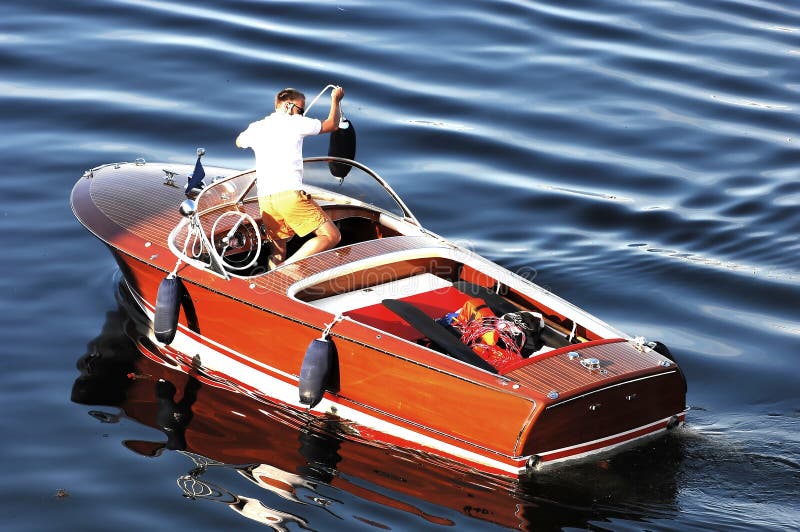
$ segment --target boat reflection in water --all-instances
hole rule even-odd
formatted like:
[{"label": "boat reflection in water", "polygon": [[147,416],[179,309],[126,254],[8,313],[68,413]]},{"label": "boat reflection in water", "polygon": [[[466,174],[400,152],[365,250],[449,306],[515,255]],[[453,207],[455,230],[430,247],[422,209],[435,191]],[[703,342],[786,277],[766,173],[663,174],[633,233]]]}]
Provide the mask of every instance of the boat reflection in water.
[{"label": "boat reflection in water", "polygon": [[[190,470],[176,480],[185,497],[224,504],[241,515],[284,531],[290,523],[302,529],[326,528],[308,521],[317,514],[308,505],[320,508],[339,524],[357,520],[381,528],[396,528],[386,519],[421,520],[418,525],[473,526],[480,520],[505,527],[545,529],[569,526],[581,527],[611,519],[646,520],[656,515],[667,519],[677,514],[677,477],[682,465],[684,439],[679,431],[608,459],[582,463],[519,481],[487,475],[437,457],[368,441],[356,428],[333,417],[317,418],[252,395],[197,367],[179,368],[146,337],[147,324],[127,302],[124,286],[120,285],[118,311],[108,313],[103,329],[76,363],[81,373],[73,385],[72,400],[81,404],[119,407],[119,414],[93,410],[88,413],[104,423],[125,416],[164,433],[158,441],[123,441],[127,448],[143,456],[158,457],[166,450],[186,455]],[[243,495],[241,478],[262,489],[256,497]],[[375,511],[365,518],[368,506]]]}]

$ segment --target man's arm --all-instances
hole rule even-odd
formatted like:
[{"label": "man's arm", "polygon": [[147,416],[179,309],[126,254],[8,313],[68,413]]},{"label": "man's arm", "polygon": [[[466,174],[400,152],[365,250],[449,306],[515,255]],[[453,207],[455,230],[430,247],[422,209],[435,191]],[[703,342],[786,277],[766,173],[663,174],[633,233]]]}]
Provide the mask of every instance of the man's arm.
[{"label": "man's arm", "polygon": [[321,122],[320,134],[327,133],[338,130],[341,116],[340,115],[340,102],[344,95],[344,91],[340,86],[333,89],[331,96],[331,105],[329,115],[327,119]]}]

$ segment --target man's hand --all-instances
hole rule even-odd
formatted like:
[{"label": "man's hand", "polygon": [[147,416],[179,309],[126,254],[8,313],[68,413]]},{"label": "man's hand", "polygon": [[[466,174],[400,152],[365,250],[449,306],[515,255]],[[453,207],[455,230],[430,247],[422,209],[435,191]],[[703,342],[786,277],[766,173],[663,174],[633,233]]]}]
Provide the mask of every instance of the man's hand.
[{"label": "man's hand", "polygon": [[342,87],[337,86],[333,88],[331,95],[331,105],[328,118],[321,123],[320,133],[327,133],[335,131],[339,128],[339,124],[341,117],[340,102],[344,96],[344,91]]}]

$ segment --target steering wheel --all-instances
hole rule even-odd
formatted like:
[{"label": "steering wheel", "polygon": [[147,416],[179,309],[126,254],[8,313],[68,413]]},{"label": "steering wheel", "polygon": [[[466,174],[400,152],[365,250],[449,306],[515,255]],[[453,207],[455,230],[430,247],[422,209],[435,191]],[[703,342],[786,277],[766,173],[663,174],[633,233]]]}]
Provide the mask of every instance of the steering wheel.
[{"label": "steering wheel", "polygon": [[[248,269],[257,262],[261,248],[261,237],[259,229],[255,221],[249,214],[237,211],[226,211],[219,216],[213,224],[211,233],[214,239],[214,244],[225,267],[236,271]],[[218,237],[217,227],[230,227],[226,232]],[[243,258],[238,258],[240,254],[246,252]],[[227,224],[222,224],[222,220],[228,220]]]}]

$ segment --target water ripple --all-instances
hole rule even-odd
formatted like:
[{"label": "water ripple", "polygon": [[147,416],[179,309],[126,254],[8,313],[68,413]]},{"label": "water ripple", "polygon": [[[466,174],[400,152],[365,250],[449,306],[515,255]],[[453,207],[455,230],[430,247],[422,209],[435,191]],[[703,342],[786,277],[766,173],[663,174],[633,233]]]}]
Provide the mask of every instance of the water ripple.
[{"label": "water ripple", "polygon": [[[322,482],[313,496],[333,504],[275,505],[286,514],[300,513],[312,529],[362,526],[417,529],[426,515],[461,528],[498,525],[525,528],[787,528],[796,522],[797,431],[796,355],[800,333],[800,182],[797,178],[800,13],[793,4],[771,0],[608,2],[528,0],[425,2],[348,0],[338,2],[125,0],[6,1],[0,23],[1,160],[12,175],[1,181],[4,260],[6,380],[1,398],[9,405],[5,488],[35,510],[5,524],[11,528],[88,527],[87,515],[102,517],[94,529],[148,527],[170,521],[201,529],[241,526],[198,504],[185,513],[175,491],[174,458],[120,455],[121,442],[152,436],[130,419],[95,408],[80,410],[63,395],[74,379],[72,362],[111,314],[113,258],[76,223],[68,207],[69,190],[84,169],[104,162],[137,158],[192,163],[196,146],[206,146],[208,165],[252,167],[252,153],[235,148],[232,140],[249,122],[271,111],[274,92],[289,85],[314,94],[330,81],[346,86],[345,110],[359,133],[359,159],[388,179],[427,226],[537,282],[627,332],[665,341],[678,357],[689,381],[689,427],[667,445],[540,477],[519,488],[469,477],[480,497],[464,502],[462,477],[450,478],[440,464],[392,450],[383,483],[367,493],[357,475],[347,478],[363,497]],[[436,502],[397,492],[401,468],[423,486],[436,485],[442,495]],[[61,487],[72,496],[54,505],[40,505],[43,484],[50,495]],[[327,139],[307,139],[307,154],[326,152]],[[475,500],[498,502],[489,518]],[[121,485],[105,473],[112,469],[128,480]],[[214,418],[195,413],[213,431]]]}]

